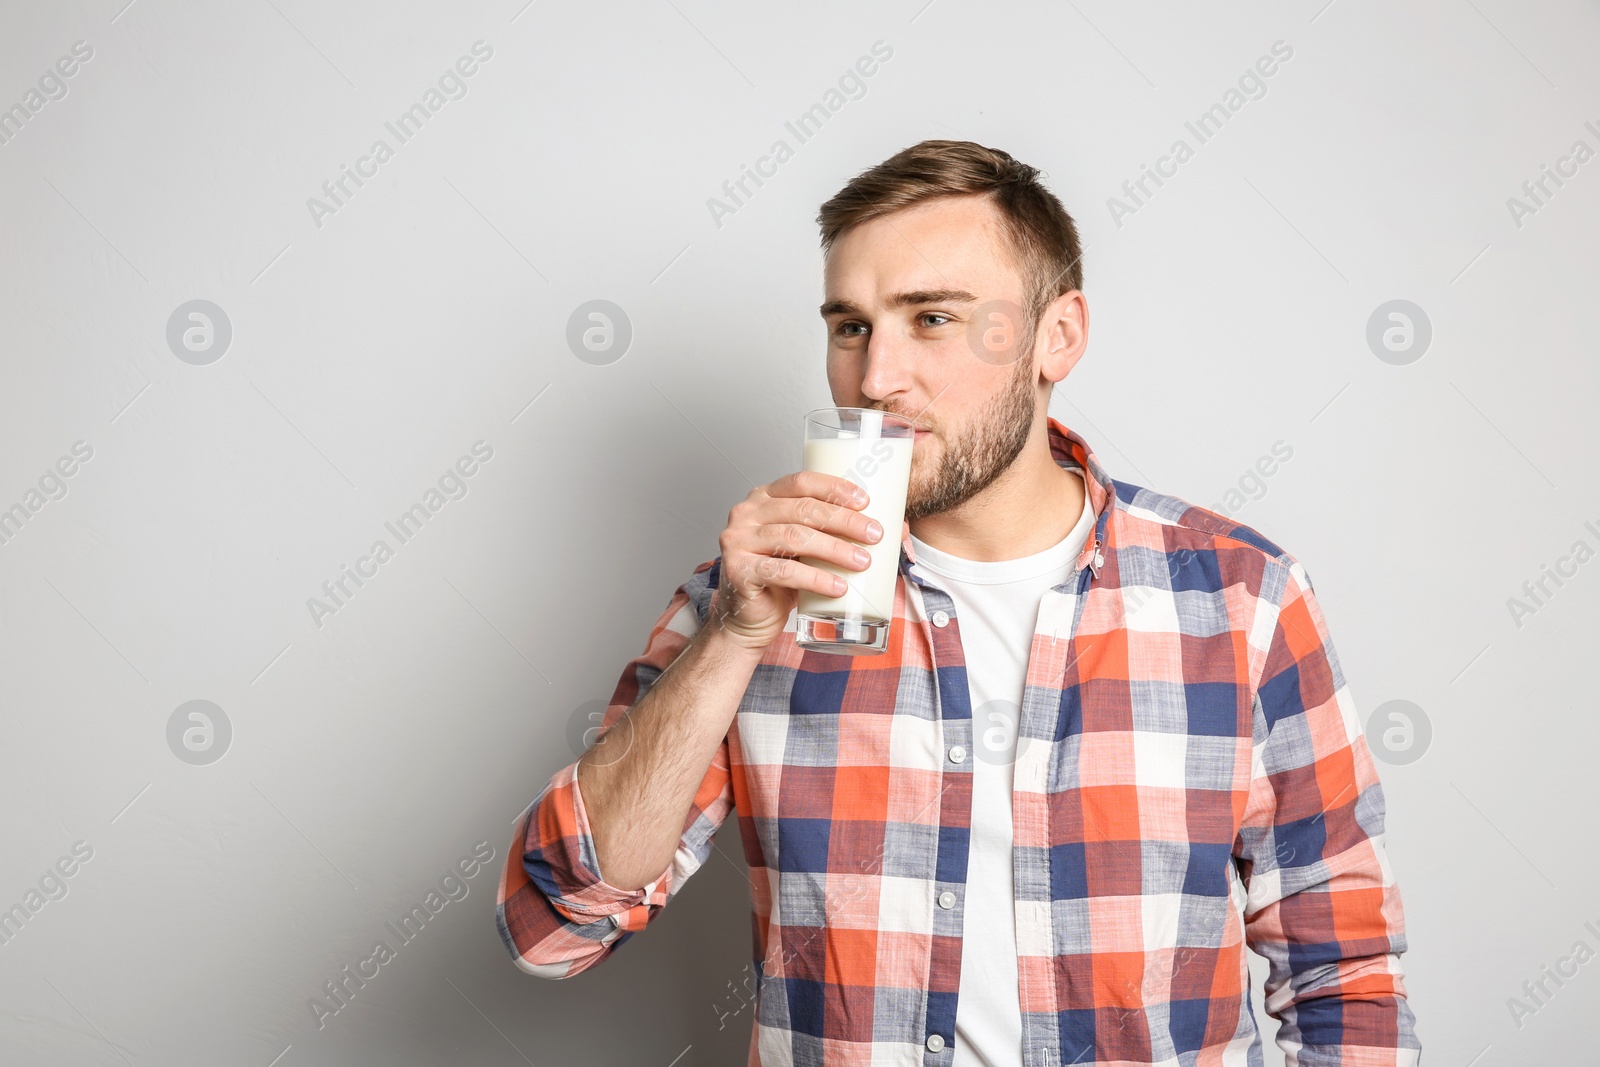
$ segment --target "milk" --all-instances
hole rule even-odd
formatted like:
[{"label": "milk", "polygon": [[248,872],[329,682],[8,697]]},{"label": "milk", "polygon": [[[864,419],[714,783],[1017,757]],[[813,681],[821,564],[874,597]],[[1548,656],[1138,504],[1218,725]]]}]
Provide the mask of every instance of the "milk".
[{"label": "milk", "polygon": [[799,557],[802,562],[847,579],[848,589],[842,596],[825,596],[807,589],[798,590],[797,611],[803,615],[825,618],[858,618],[890,622],[897,582],[905,507],[913,454],[913,437],[893,437],[808,439],[804,443],[803,469],[843,477],[863,487],[869,496],[867,505],[859,510],[879,523],[885,534],[876,544],[860,543],[871,557],[870,567],[860,572],[823,560]]}]

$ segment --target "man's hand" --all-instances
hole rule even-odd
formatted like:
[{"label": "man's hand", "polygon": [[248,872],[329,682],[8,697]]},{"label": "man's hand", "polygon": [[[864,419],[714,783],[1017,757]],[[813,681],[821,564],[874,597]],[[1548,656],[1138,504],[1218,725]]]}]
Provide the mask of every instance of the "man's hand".
[{"label": "man's hand", "polygon": [[876,543],[885,535],[877,523],[859,512],[867,504],[866,492],[847,479],[818,472],[799,471],[757,487],[730,511],[727,526],[721,535],[722,576],[707,621],[741,647],[763,650],[781,633],[800,590],[810,590],[824,596],[839,596],[847,590],[845,579],[797,560],[799,554],[862,572],[870,565],[865,550],[851,542]]}]

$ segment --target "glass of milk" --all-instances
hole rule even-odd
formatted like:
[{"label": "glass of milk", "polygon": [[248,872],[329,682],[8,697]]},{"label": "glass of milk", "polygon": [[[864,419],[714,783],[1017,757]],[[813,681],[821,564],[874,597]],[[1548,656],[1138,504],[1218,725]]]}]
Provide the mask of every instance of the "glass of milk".
[{"label": "glass of milk", "polygon": [[829,561],[799,556],[801,562],[844,578],[849,586],[841,596],[827,596],[808,590],[797,591],[797,643],[800,648],[845,655],[876,654],[886,651],[898,578],[905,507],[912,461],[915,428],[910,421],[888,412],[856,407],[824,407],[806,413],[803,469],[842,477],[863,487],[869,499],[862,512],[879,523],[885,534],[876,544],[861,544],[872,558],[868,569],[860,571],[839,566]]}]

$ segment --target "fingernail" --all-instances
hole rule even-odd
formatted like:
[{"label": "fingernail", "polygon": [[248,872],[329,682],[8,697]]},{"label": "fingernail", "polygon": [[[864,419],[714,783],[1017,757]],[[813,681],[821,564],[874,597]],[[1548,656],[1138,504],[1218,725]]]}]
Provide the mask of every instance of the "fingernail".
[{"label": "fingernail", "polygon": [[877,521],[873,520],[868,523],[867,528],[868,532],[875,541],[880,540],[883,532],[882,527]]},{"label": "fingernail", "polygon": [[871,560],[870,554],[865,549],[857,549],[854,556],[858,563],[864,565],[869,564]]},{"label": "fingernail", "polygon": [[864,489],[857,487],[852,494],[852,499],[858,503],[865,503],[867,500],[867,495]]}]

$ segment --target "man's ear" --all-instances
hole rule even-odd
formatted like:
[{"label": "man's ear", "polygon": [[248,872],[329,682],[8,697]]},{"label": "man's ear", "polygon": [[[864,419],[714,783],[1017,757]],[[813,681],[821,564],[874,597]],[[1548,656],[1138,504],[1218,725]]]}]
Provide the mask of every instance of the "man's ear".
[{"label": "man's ear", "polygon": [[1045,344],[1039,363],[1039,373],[1050,382],[1057,382],[1065,378],[1076,365],[1086,349],[1089,323],[1089,314],[1085,297],[1081,291],[1073,290],[1059,295],[1047,305],[1041,317],[1041,322],[1044,328]]}]

